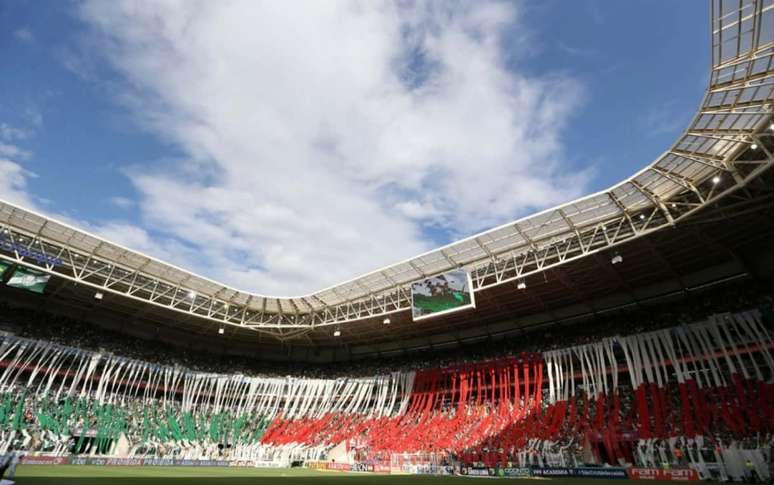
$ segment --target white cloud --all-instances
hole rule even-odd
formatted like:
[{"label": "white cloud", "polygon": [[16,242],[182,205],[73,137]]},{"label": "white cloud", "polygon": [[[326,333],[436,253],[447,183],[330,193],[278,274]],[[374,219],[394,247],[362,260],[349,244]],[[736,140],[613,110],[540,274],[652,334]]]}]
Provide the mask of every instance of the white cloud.
[{"label": "white cloud", "polygon": [[[65,213],[58,213],[52,210],[47,200],[34,195],[29,185],[30,180],[36,178],[37,174],[25,168],[19,161],[31,158],[32,153],[12,144],[0,142],[0,200],[45,214],[57,220],[127,246],[135,250],[161,258],[168,262],[190,268],[195,266],[196,254],[189,248],[171,238],[154,238],[144,229],[120,220],[105,221],[95,224],[79,218],[73,217]],[[5,123],[0,123],[0,140],[26,139],[32,132],[19,129]],[[134,201],[121,197],[112,197],[110,203],[123,208],[130,208]]]},{"label": "white cloud", "polygon": [[14,161],[3,157],[0,151],[0,199],[19,205],[26,207],[35,207],[35,203],[29,194],[27,185],[28,179],[36,175],[25,169],[19,164]]},{"label": "white cloud", "polygon": [[407,218],[419,220],[440,220],[443,216],[440,210],[435,207],[431,201],[406,200],[396,204],[395,208]]},{"label": "white cloud", "polygon": [[158,237],[152,237],[146,230],[135,225],[124,221],[109,221],[103,224],[90,224],[65,218],[64,220],[77,227],[83,228],[92,233],[111,241],[116,242],[139,252],[160,258],[166,262],[185,268],[192,268],[199,255],[189,247],[170,238]]},{"label": "white cloud", "polygon": [[28,124],[33,126],[36,128],[40,128],[43,123],[43,112],[41,108],[35,104],[29,104],[22,113],[23,117]]},{"label": "white cloud", "polygon": [[22,149],[17,146],[12,144],[8,144],[0,142],[0,157],[15,158],[23,158],[21,159],[29,158],[30,155],[28,151]]},{"label": "white cloud", "polygon": [[118,208],[126,210],[131,208],[135,206],[135,202],[133,200],[126,197],[119,196],[115,196],[110,198],[110,203]]},{"label": "white cloud", "polygon": [[0,140],[3,140],[11,142],[17,140],[23,140],[29,137],[29,132],[25,130],[12,126],[4,122],[0,123]]},{"label": "white cloud", "polygon": [[20,28],[14,31],[14,37],[18,40],[25,43],[30,43],[34,41],[34,36],[32,32],[27,28]]},{"label": "white cloud", "polygon": [[170,263],[190,268],[194,266],[198,254],[182,244],[170,238],[154,238],[144,229],[120,220],[106,221],[102,223],[94,224],[79,218],[75,218],[63,213],[52,212],[44,199],[37,198],[30,193],[29,180],[36,178],[36,174],[26,169],[21,164],[3,157],[0,149],[0,199],[22,207],[46,214],[59,221],[81,229],[147,254],[151,254]]},{"label": "white cloud", "polygon": [[16,142],[26,140],[33,132],[0,121],[0,199],[9,202],[31,208],[37,208],[35,198],[30,194],[28,183],[30,179],[37,177],[35,173],[23,167],[20,161],[29,159],[33,154],[18,145]]},{"label": "white cloud", "polygon": [[35,207],[34,202],[28,191],[28,179],[36,177],[34,173],[24,168],[18,161],[22,159],[28,159],[32,154],[12,142],[27,138],[29,133],[4,122],[0,122],[0,199],[29,207]]},{"label": "white cloud", "polygon": [[652,106],[639,119],[639,123],[642,128],[645,135],[650,137],[654,136],[669,135],[675,136],[682,131],[688,122],[689,115],[685,115],[691,111],[686,111],[678,108],[676,100],[667,102]]},{"label": "white cloud", "polygon": [[[586,175],[565,170],[561,134],[583,94],[578,84],[567,77],[534,78],[505,68],[503,46],[505,30],[525,28],[514,5],[498,3],[372,2],[200,2],[127,0],[114,2],[86,1],[80,15],[92,26],[107,59],[128,81],[120,97],[149,131],[182,147],[188,159],[152,169],[137,168],[128,172],[140,195],[138,203],[145,225],[167,242],[178,241],[191,268],[240,287],[271,294],[296,294],[316,290],[431,248],[421,228],[433,225],[459,235],[504,222],[530,210],[570,199],[584,192]],[[113,234],[121,241],[146,247],[151,254],[162,255],[162,245],[124,227]]]}]

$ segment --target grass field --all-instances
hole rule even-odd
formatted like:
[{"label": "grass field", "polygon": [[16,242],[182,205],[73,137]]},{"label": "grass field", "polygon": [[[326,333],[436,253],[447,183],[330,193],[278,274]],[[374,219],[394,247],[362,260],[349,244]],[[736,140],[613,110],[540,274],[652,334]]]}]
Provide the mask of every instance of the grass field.
[{"label": "grass field", "polygon": [[[358,473],[331,472],[302,469],[211,468],[159,467],[138,467],[120,466],[110,467],[75,465],[44,466],[24,465],[17,469],[16,484],[23,485],[84,484],[89,485],[151,485],[172,483],[202,485],[209,484],[268,484],[299,485],[323,485],[337,483],[348,485],[404,485],[417,484],[430,485],[469,482],[473,480],[487,480],[461,477],[409,476],[374,475]],[[547,480],[553,485],[603,485],[608,480],[600,479],[572,478],[547,479],[542,478],[534,480]]]}]

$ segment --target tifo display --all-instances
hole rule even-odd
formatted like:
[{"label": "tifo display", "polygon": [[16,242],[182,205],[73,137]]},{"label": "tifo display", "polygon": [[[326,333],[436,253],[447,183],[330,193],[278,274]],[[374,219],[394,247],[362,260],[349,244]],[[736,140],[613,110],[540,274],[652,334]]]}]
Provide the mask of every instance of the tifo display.
[{"label": "tifo display", "polygon": [[645,478],[742,478],[753,472],[767,479],[768,434],[774,429],[774,362],[770,332],[770,305],[736,313],[713,316],[704,321],[629,335],[614,335],[581,345],[444,367],[360,377],[329,379],[215,374],[162,365],[25,338],[5,336],[0,343],[1,375],[0,427],[3,451],[24,450],[23,463],[189,466],[211,464],[234,466],[286,467],[302,463],[317,469],[390,473],[614,477]]}]

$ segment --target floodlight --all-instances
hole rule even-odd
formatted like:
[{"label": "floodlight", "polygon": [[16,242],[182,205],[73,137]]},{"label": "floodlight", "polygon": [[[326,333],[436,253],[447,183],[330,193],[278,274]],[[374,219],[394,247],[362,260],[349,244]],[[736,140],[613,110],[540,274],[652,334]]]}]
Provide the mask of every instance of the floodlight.
[{"label": "floodlight", "polygon": [[341,335],[341,331],[337,329],[337,330],[334,331],[333,334],[334,337],[339,337]]},{"label": "floodlight", "polygon": [[98,300],[102,300],[104,295],[103,294],[102,292],[97,292],[94,294],[94,298]]},{"label": "floodlight", "polygon": [[712,179],[713,184],[717,185],[721,180],[720,176],[715,175]]},{"label": "floodlight", "polygon": [[611,260],[611,264],[615,265],[623,262],[623,259],[621,255],[620,254],[616,254]]},{"label": "floodlight", "polygon": [[384,318],[383,323],[384,325],[388,325],[392,322],[391,321],[389,317],[385,317],[387,318]]},{"label": "floodlight", "polygon": [[222,327],[221,326],[218,330],[218,334],[223,335],[225,333],[225,329]]},{"label": "floodlight", "polygon": [[519,281],[517,285],[517,289],[522,290],[526,289],[527,286],[525,282],[523,281]]}]

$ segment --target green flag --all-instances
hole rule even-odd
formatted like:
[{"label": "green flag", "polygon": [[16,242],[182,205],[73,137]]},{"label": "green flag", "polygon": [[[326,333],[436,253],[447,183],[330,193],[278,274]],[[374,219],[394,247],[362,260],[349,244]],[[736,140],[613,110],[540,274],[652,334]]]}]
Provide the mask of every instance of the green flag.
[{"label": "green flag", "polygon": [[5,272],[10,266],[11,265],[3,261],[0,261],[0,280],[2,280],[3,275]]},{"label": "green flag", "polygon": [[51,275],[49,275],[23,267],[18,267],[13,274],[7,283],[8,286],[26,289],[30,291],[42,294]]}]

